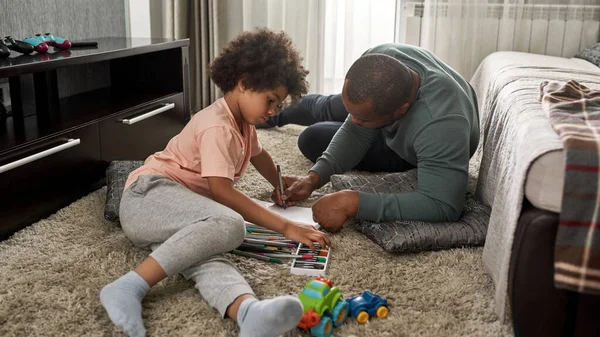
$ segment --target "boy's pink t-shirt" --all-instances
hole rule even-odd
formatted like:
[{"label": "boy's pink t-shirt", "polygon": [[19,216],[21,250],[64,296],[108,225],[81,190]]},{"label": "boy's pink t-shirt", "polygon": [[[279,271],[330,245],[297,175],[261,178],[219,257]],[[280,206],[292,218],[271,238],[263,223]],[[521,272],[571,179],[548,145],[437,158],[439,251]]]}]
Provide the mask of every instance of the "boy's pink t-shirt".
[{"label": "boy's pink t-shirt", "polygon": [[220,98],[208,107],[195,114],[181,132],[170,140],[165,149],[148,157],[143,166],[130,173],[125,185],[126,190],[140,175],[151,174],[162,175],[179,183],[199,194],[212,198],[206,177],[222,177],[237,182],[245,172],[251,158],[261,153],[262,147],[258,140],[255,127],[242,121],[242,131],[239,130],[233,115],[224,98]]}]

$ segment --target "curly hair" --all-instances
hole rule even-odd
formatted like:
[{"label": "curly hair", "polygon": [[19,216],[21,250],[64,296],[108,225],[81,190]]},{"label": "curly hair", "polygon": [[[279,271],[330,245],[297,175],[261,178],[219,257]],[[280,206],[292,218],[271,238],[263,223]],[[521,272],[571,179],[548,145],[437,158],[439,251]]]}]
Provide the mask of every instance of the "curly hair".
[{"label": "curly hair", "polygon": [[373,105],[375,114],[381,116],[392,113],[397,110],[400,106],[406,102],[411,91],[412,85],[412,76],[406,65],[393,57],[383,54],[368,54],[361,57],[353,63],[346,75],[347,82],[346,91],[349,101],[356,104],[370,101]]},{"label": "curly hair", "polygon": [[252,31],[243,32],[227,44],[222,51],[211,63],[209,67],[209,75],[216,85],[224,92],[228,92],[235,88],[239,80],[242,80],[243,85],[253,91],[260,91],[271,90],[281,85],[286,86],[293,103],[297,103],[308,90],[308,83],[305,78],[309,72],[302,65],[302,58],[294,47],[288,35],[282,31],[277,33],[265,28],[259,28]]}]

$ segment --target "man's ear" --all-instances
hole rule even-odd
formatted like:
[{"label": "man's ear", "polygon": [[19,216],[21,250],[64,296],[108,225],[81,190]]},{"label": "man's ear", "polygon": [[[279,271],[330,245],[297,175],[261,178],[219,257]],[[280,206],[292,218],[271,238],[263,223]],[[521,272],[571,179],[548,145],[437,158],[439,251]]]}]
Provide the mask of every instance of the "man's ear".
[{"label": "man's ear", "polygon": [[394,112],[394,116],[397,120],[398,119],[404,115],[405,115],[409,108],[410,108],[410,104],[409,103],[405,103],[401,105],[401,107]]}]

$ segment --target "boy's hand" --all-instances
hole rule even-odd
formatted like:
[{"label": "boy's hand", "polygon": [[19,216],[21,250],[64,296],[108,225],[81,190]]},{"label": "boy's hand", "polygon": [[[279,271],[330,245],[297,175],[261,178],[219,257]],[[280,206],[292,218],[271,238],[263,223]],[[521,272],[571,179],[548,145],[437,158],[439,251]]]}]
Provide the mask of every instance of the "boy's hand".
[{"label": "boy's hand", "polygon": [[284,190],[284,194],[285,194],[282,198],[287,201],[289,200],[298,201],[303,200],[307,198],[311,195],[314,190],[318,188],[320,182],[320,178],[315,172],[311,171],[308,175],[304,176],[286,176],[285,179],[289,187]]},{"label": "boy's hand", "polygon": [[308,246],[313,250],[315,249],[313,242],[318,242],[323,248],[331,246],[331,242],[328,236],[311,225],[300,223],[292,222],[287,225],[285,230],[283,234],[286,238],[296,242],[300,242]]},{"label": "boy's hand", "polygon": [[[272,201],[282,208],[283,205],[283,201],[280,188],[279,189],[279,185],[275,186],[271,196]],[[287,179],[291,177],[288,177],[282,176],[283,188],[283,190],[287,189],[291,182],[291,180],[289,184]],[[290,207],[294,205],[294,202],[290,200],[286,200],[286,207]]]}]

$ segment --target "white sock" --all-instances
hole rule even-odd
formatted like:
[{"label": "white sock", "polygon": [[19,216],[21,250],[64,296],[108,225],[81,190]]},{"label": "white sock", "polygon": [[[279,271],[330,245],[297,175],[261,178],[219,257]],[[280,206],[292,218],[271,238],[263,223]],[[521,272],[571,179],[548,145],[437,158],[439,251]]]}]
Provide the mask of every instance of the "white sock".
[{"label": "white sock", "polygon": [[101,290],[100,299],[112,322],[124,331],[129,337],[143,337],[146,333],[143,322],[142,315],[142,300],[150,288],[146,281],[134,271],[131,271],[115,281],[107,285]]},{"label": "white sock", "polygon": [[292,296],[281,296],[275,298],[260,301],[254,298],[250,298],[243,301],[240,306],[237,317],[240,328],[240,337],[275,337],[280,335],[295,328],[299,322],[303,314],[303,307],[300,300]]}]

